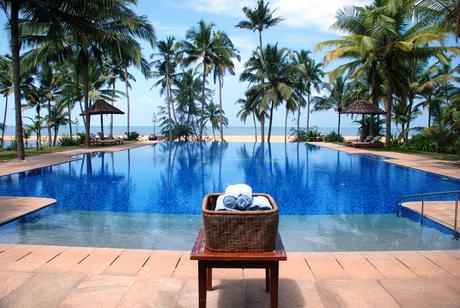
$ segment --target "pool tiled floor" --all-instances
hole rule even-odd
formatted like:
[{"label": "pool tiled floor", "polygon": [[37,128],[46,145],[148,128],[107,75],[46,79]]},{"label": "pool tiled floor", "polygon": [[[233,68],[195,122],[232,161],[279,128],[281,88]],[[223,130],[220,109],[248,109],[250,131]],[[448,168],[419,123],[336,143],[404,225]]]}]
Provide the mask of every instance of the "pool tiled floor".
[{"label": "pool tiled floor", "polygon": [[[189,259],[189,251],[154,251],[146,250],[24,245],[0,244],[0,307],[184,307],[197,307],[197,264]],[[288,261],[280,263],[279,305],[283,307],[460,307],[460,251],[406,251],[398,252],[288,253]],[[269,295],[265,292],[264,271],[251,269],[215,270],[212,291],[208,293],[208,307],[266,307],[269,303]]]}]

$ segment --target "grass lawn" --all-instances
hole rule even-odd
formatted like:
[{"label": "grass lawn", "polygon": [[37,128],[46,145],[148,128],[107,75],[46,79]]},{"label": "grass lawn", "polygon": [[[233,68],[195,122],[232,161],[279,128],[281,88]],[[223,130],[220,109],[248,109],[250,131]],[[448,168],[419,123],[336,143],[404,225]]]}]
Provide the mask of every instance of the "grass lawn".
[{"label": "grass lawn", "polygon": [[[82,146],[55,146],[51,147],[45,147],[41,149],[37,150],[36,148],[27,148],[26,151],[26,156],[33,156],[42,154],[58,152],[62,151],[75,149],[80,148],[82,148]],[[0,163],[11,161],[16,159],[17,155],[18,154],[14,151],[4,150],[5,151],[0,151]]]}]

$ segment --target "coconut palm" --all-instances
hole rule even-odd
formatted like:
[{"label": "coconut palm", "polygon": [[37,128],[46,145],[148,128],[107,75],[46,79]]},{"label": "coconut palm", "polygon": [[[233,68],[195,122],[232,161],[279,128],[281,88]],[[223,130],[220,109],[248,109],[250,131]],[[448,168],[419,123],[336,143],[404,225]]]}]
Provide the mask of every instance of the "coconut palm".
[{"label": "coconut palm", "polygon": [[[138,38],[143,39],[153,46],[155,39],[155,34],[153,28],[145,16],[137,16],[128,5],[136,3],[129,0],[112,0],[100,1],[92,0],[81,2],[70,2],[66,1],[64,5],[59,6],[59,11],[54,15],[51,23],[48,15],[41,15],[36,19],[43,24],[37,31],[36,27],[24,28],[27,38],[25,42],[37,48],[29,53],[29,57],[36,63],[52,60],[61,62],[70,55],[75,55],[81,72],[84,97],[84,111],[88,110],[90,105],[89,98],[89,67],[92,62],[102,63],[103,56],[117,57],[123,61],[123,67],[127,76],[127,67],[134,63],[139,66],[147,63],[142,57],[140,44],[134,39]],[[87,112],[85,117],[86,145],[89,146],[90,116]]]},{"label": "coconut palm", "polygon": [[340,112],[347,106],[352,102],[353,98],[352,94],[353,90],[352,84],[346,80],[343,76],[339,76],[339,77],[333,80],[329,84],[325,84],[325,88],[329,93],[322,96],[317,96],[313,97],[312,101],[314,105],[313,111],[326,111],[331,109],[335,110],[338,114],[337,131],[340,135],[340,130],[341,116]]},{"label": "coconut palm", "polygon": [[30,131],[35,133],[36,137],[36,148],[38,149],[42,147],[41,140],[41,130],[42,130],[44,126],[43,119],[38,117],[33,118],[29,117],[26,117],[26,119],[30,120],[31,123],[26,125],[25,126],[26,129]]},{"label": "coconut palm", "polygon": [[[269,128],[267,141],[270,142],[273,114],[274,109],[280,105],[284,101],[288,101],[295,90],[296,77],[297,71],[296,66],[289,63],[289,50],[285,48],[278,48],[277,45],[267,45],[263,52],[265,61],[263,65],[259,52],[254,52],[250,59],[245,64],[245,69],[240,78],[241,81],[248,81],[252,87],[255,99],[258,103],[259,114],[263,114],[264,111],[269,108]],[[260,78],[262,71],[265,78]],[[261,136],[263,143],[264,141],[263,136]]]},{"label": "coconut palm", "polygon": [[6,126],[6,119],[8,107],[8,100],[9,96],[13,93],[12,67],[11,57],[6,56],[0,56],[0,93],[5,99],[5,103],[3,116],[3,120],[1,124],[2,135],[0,141],[0,149],[3,149],[4,142],[4,138]]},{"label": "coconut palm", "polygon": [[245,123],[248,117],[252,116],[253,121],[255,138],[255,142],[259,141],[258,140],[257,130],[256,117],[256,106],[251,100],[246,97],[245,99],[240,99],[235,102],[241,106],[237,114],[238,118]]},{"label": "coconut palm", "polygon": [[197,68],[201,66],[202,74],[202,96],[201,100],[200,123],[199,138],[201,141],[204,127],[204,113],[206,102],[206,95],[205,91],[206,83],[206,78],[212,69],[214,64],[218,57],[219,40],[221,40],[221,36],[216,34],[214,30],[215,25],[213,23],[207,24],[202,20],[198,23],[198,27],[191,28],[186,34],[186,40],[183,40],[180,44],[180,54],[182,58],[182,62],[184,66],[188,66],[192,63],[199,62]]},{"label": "coconut palm", "polygon": [[[208,121],[211,125],[211,126],[213,134],[213,138],[215,141],[215,130],[218,129],[223,126],[227,126],[228,124],[228,119],[227,119],[224,114],[221,118],[221,114],[219,106],[215,104],[211,101],[206,107],[205,112],[205,125]],[[223,121],[223,123],[219,122]]]},{"label": "coconut palm", "polygon": [[263,45],[262,32],[267,29],[276,25],[284,20],[280,17],[275,17],[273,16],[276,11],[269,8],[269,3],[262,0],[258,0],[256,7],[252,9],[248,7],[243,7],[242,11],[247,19],[239,22],[236,26],[240,28],[250,30],[254,32],[258,31],[259,43],[259,52],[263,61]]},{"label": "coconut palm", "polygon": [[[310,109],[311,101],[312,89],[314,89],[318,92],[320,91],[320,87],[322,83],[322,78],[324,74],[322,70],[322,63],[316,63],[314,59],[309,56],[310,51],[302,50],[294,53],[293,63],[296,65],[299,72],[298,74],[299,82],[299,90],[301,95],[307,95],[307,120],[306,127],[308,131],[310,128]],[[298,113],[297,122],[297,129],[299,132],[299,127],[301,108],[296,109]],[[298,107],[304,107],[302,103]]]},{"label": "coconut palm", "polygon": [[67,111],[65,111],[67,105],[65,101],[61,102],[59,102],[51,107],[50,112],[45,118],[45,119],[48,124],[54,131],[53,146],[56,146],[57,139],[60,126],[69,124],[68,123],[68,116]]},{"label": "coconut palm", "polygon": [[[153,85],[156,87],[161,86],[160,93],[161,95],[166,94],[166,101],[168,113],[168,121],[170,124],[177,123],[177,119],[174,104],[174,100],[172,94],[172,86],[178,75],[176,71],[177,65],[177,47],[175,38],[169,35],[166,39],[158,42],[157,47],[159,51],[158,55],[161,59],[152,62],[156,69],[155,75],[160,79]],[[169,138],[172,139],[172,125],[169,125]]]},{"label": "coconut palm", "polygon": [[219,106],[221,119],[220,121],[220,129],[221,141],[224,141],[223,132],[223,117],[222,92],[224,76],[228,71],[231,75],[235,75],[234,68],[233,57],[240,61],[240,57],[237,51],[234,47],[232,42],[226,34],[226,33],[220,31],[216,33],[217,39],[217,56],[214,62],[214,83],[218,80],[219,90]]},{"label": "coconut palm", "polygon": [[[446,29],[455,31],[457,37],[460,37],[460,2],[455,0],[420,0],[414,2],[412,9],[417,17],[420,19],[427,19],[434,22],[437,22],[444,26]],[[391,0],[390,3],[396,10],[398,6],[398,0]]]}]

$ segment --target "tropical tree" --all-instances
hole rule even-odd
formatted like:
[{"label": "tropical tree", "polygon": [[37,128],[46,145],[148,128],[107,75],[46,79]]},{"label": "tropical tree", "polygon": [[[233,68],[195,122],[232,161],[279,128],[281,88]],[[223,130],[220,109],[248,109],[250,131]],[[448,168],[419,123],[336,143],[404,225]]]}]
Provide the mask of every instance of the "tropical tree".
[{"label": "tropical tree", "polygon": [[4,97],[5,101],[4,111],[1,126],[2,133],[0,141],[0,148],[3,149],[4,143],[4,138],[6,126],[6,119],[8,107],[8,98],[13,92],[12,68],[11,58],[7,56],[0,56],[0,94]]},{"label": "tropical tree", "polygon": [[[293,63],[297,66],[298,72],[298,80],[299,84],[298,87],[300,96],[307,95],[307,120],[306,127],[308,131],[310,128],[310,109],[311,101],[312,89],[314,89],[318,92],[320,91],[320,87],[322,83],[322,78],[324,74],[321,63],[316,63],[314,59],[309,56],[310,51],[302,50],[294,53]],[[297,117],[297,131],[300,127],[300,119],[301,107],[306,107],[301,103],[297,109],[298,114]]]},{"label": "tropical tree", "polygon": [[26,125],[25,128],[30,131],[35,133],[36,137],[36,148],[38,149],[42,147],[41,140],[41,132],[43,128],[43,119],[38,117],[33,118],[29,117],[26,117],[26,119],[29,119],[31,123]]},{"label": "tropical tree", "polygon": [[68,123],[68,116],[67,111],[65,111],[67,105],[65,101],[56,104],[51,107],[50,112],[45,118],[47,125],[49,125],[52,129],[53,127],[54,132],[53,143],[52,141],[53,146],[56,146],[57,139],[60,126],[69,124]]},{"label": "tropical tree", "polygon": [[223,32],[216,32],[217,40],[217,49],[216,57],[214,61],[214,83],[218,80],[219,90],[219,111],[221,119],[220,120],[220,129],[221,141],[224,141],[223,132],[224,116],[222,100],[222,92],[224,76],[227,72],[235,76],[233,58],[239,59],[237,60],[240,61],[240,57],[232,42],[227,35]]},{"label": "tropical tree", "polygon": [[221,35],[216,35],[214,29],[215,25],[213,23],[207,24],[202,20],[198,23],[198,27],[190,29],[186,34],[186,40],[183,40],[180,44],[180,54],[182,58],[182,63],[184,66],[188,66],[192,63],[199,62],[197,68],[201,66],[202,72],[202,91],[201,104],[200,119],[199,140],[202,140],[204,125],[204,114],[206,102],[206,95],[205,91],[206,83],[206,79],[218,57]]},{"label": "tropical tree", "polygon": [[257,104],[254,103],[251,99],[250,95],[246,92],[246,98],[237,100],[236,104],[240,104],[240,108],[237,114],[238,118],[245,123],[248,117],[252,116],[253,121],[255,138],[255,142],[259,141],[258,140],[257,129],[256,119],[257,109]]},{"label": "tropical tree", "polygon": [[[208,121],[211,125],[211,126],[213,134],[213,139],[214,141],[216,137],[215,134],[215,129],[219,130],[221,126],[227,126],[228,124],[228,119],[227,119],[224,114],[221,118],[221,112],[219,106],[218,106],[211,101],[207,104],[205,112],[205,125]],[[220,122],[223,121],[223,123]]]},{"label": "tropical tree", "polygon": [[158,76],[158,81],[153,85],[156,87],[161,86],[160,93],[161,95],[166,94],[166,102],[168,113],[168,122],[170,124],[168,128],[169,132],[169,139],[172,140],[172,135],[173,123],[177,123],[177,120],[172,92],[172,86],[177,78],[178,74],[176,71],[177,65],[177,47],[175,38],[169,35],[166,39],[158,42],[157,47],[159,51],[158,55],[161,58],[151,64],[155,66],[156,70],[155,76]]},{"label": "tropical tree", "polygon": [[[240,77],[240,81],[248,81],[252,87],[254,98],[258,103],[259,114],[263,114],[264,111],[269,108],[269,124],[268,137],[267,141],[270,142],[273,115],[274,109],[280,105],[284,101],[288,101],[295,90],[297,68],[289,62],[289,50],[285,48],[280,48],[276,45],[268,45],[263,52],[265,61],[263,65],[259,52],[254,52],[250,59],[245,64],[245,69]],[[261,138],[264,143],[264,137],[262,133]],[[260,76],[264,76],[263,80]]]},{"label": "tropical tree", "polygon": [[353,88],[351,83],[346,80],[342,75],[324,85],[324,89],[329,93],[322,96],[316,96],[312,99],[314,106],[312,111],[326,111],[332,109],[338,113],[337,132],[340,135],[341,111],[351,103],[353,99],[352,92],[353,94]]},{"label": "tropical tree", "polygon": [[269,8],[269,3],[262,0],[258,0],[256,7],[252,9],[248,7],[243,7],[242,11],[247,19],[239,22],[236,26],[238,28],[250,30],[254,32],[258,31],[259,43],[259,52],[263,62],[263,43],[262,32],[267,29],[276,25],[284,20],[280,17],[275,17],[273,16],[276,11]]},{"label": "tropical tree", "polygon": [[[201,102],[202,81],[198,73],[193,71],[191,68],[179,74],[175,80],[174,87],[172,90],[177,105],[178,117],[179,122],[184,123],[188,128],[189,126],[191,130],[196,136],[198,133],[196,122],[196,118],[199,114],[199,109],[197,102]],[[209,90],[206,90],[208,97],[210,94]]]}]

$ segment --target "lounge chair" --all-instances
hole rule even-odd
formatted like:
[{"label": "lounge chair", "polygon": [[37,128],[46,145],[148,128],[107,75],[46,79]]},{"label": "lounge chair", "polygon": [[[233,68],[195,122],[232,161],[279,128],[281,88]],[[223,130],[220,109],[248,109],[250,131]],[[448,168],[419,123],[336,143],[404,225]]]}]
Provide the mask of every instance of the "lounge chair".
[{"label": "lounge chair", "polygon": [[91,142],[92,145],[116,145],[123,144],[123,140],[121,139],[103,139],[98,136],[94,135],[95,134],[90,134]]},{"label": "lounge chair", "polygon": [[351,145],[353,147],[359,148],[370,147],[380,147],[381,145],[381,143],[379,142],[382,137],[383,136],[376,136],[372,138],[371,139],[370,141],[356,142],[352,142]]},{"label": "lounge chair", "polygon": [[346,141],[345,144],[347,146],[352,146],[353,143],[360,142],[369,142],[375,137],[371,135],[368,136],[362,140],[362,141],[358,139],[350,140]]}]

